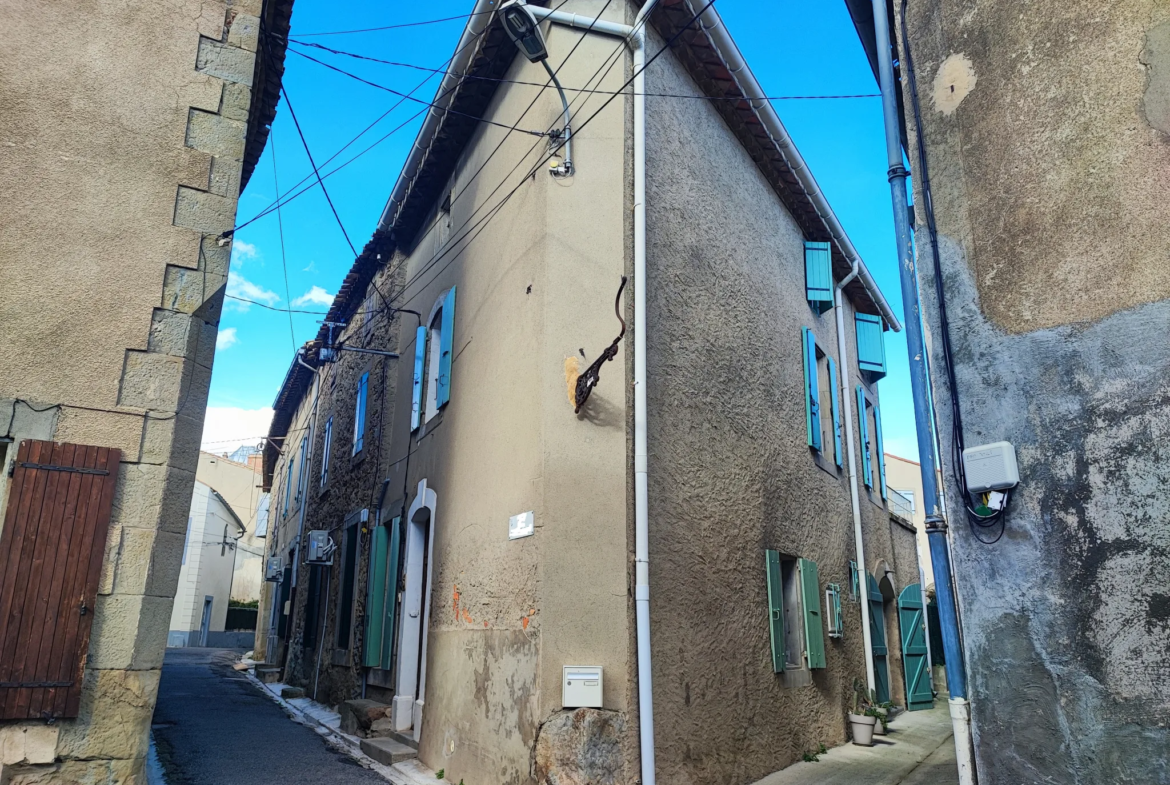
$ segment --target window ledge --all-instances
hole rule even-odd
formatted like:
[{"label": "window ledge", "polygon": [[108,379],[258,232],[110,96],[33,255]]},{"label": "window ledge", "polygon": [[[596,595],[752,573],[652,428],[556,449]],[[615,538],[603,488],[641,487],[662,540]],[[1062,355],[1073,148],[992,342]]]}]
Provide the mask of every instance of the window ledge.
[{"label": "window ledge", "polygon": [[364,460],[365,456],[365,452],[364,448],[351,456],[350,461],[350,465],[354,466],[360,463]]},{"label": "window ledge", "polygon": [[809,451],[814,463],[818,468],[832,476],[836,479],[840,479],[844,476],[844,472],[836,466],[832,459],[826,457],[823,452],[818,451],[810,447]]},{"label": "window ledge", "polygon": [[886,507],[885,503],[877,493],[863,484],[862,487],[865,489],[866,495],[871,503],[872,503],[885,513],[886,511]]}]

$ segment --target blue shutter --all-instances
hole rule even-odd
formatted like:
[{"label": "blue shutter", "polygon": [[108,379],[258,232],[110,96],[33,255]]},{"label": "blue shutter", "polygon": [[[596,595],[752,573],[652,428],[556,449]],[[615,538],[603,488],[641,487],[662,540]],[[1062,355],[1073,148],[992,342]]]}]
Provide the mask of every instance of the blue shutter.
[{"label": "blue shutter", "polygon": [[875,405],[873,408],[874,414],[879,474],[881,496],[883,500],[887,499],[886,469],[885,466],[881,419],[879,406]]},{"label": "blue shutter", "polygon": [[412,433],[420,427],[422,415],[422,394],[425,362],[425,358],[428,329],[425,325],[420,325],[416,331],[414,372],[413,381],[411,421],[410,429]]},{"label": "blue shutter", "polygon": [[869,374],[871,379],[876,380],[882,378],[886,375],[886,361],[884,347],[883,319],[879,316],[861,313],[857,313],[855,317],[859,367],[861,371]]},{"label": "blue shutter", "polygon": [[859,435],[862,458],[862,475],[865,486],[869,488],[873,487],[870,453],[871,448],[868,431],[868,421],[864,391],[862,385],[857,385],[856,390],[858,409]]},{"label": "blue shutter", "polygon": [[831,391],[831,410],[834,438],[834,456],[835,464],[838,468],[842,467],[842,450],[841,427],[838,387],[836,365],[832,357],[828,357],[828,367]]},{"label": "blue shutter", "polygon": [[367,403],[369,373],[365,372],[359,380],[355,408],[354,441],[352,454],[356,455],[363,450]]},{"label": "blue shutter", "polygon": [[439,367],[436,400],[436,407],[441,408],[449,401],[452,364],[455,302],[456,287],[452,286],[446,294],[442,308]]},{"label": "blue shutter", "polygon": [[399,565],[401,545],[401,517],[393,517],[389,527],[389,551],[387,562],[385,585],[386,598],[384,602],[384,621],[382,627],[381,659],[380,668],[390,670],[392,662],[399,579]]},{"label": "blue shutter", "polygon": [[805,241],[806,280],[806,296],[811,308],[820,315],[833,308],[833,282],[831,264],[831,247],[829,242]]},{"label": "blue shutter", "polygon": [[802,328],[802,335],[804,378],[804,394],[806,407],[806,422],[807,442],[810,447],[819,451],[822,447],[821,442],[820,407],[817,385],[817,371],[815,338],[810,328]]}]

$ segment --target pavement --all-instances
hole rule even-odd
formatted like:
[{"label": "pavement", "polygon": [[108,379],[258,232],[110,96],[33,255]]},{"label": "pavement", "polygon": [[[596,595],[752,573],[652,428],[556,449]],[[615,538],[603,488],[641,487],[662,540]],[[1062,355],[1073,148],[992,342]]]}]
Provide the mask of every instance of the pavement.
[{"label": "pavement", "polygon": [[875,736],[874,747],[864,747],[846,743],[820,755],[818,762],[801,762],[759,780],[755,785],[915,785],[959,785],[948,705],[944,699],[937,699],[934,710],[902,713],[890,723],[888,736]]},{"label": "pavement", "polygon": [[367,785],[386,785],[388,781],[330,742],[326,734],[292,720],[282,707],[265,695],[242,673],[231,670],[241,652],[219,649],[186,648],[167,649],[152,728],[159,764],[167,785]]}]

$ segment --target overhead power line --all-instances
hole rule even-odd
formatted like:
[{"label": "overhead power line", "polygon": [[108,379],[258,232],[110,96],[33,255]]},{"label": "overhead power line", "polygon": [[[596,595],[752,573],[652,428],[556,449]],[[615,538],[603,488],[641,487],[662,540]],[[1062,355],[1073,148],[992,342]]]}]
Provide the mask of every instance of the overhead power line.
[{"label": "overhead power line", "polygon": [[474,16],[493,13],[495,11],[482,11],[468,14],[415,22],[405,23],[369,28],[347,30],[298,33],[300,37],[342,35],[376,32],[437,24],[459,20],[466,20]]}]

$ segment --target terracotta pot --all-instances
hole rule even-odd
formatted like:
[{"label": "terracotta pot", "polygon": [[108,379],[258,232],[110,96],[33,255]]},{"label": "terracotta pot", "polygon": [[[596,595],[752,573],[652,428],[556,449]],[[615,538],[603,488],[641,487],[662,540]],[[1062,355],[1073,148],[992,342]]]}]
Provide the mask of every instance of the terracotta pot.
[{"label": "terracotta pot", "polygon": [[873,746],[873,737],[877,721],[876,717],[862,715],[858,715],[850,713],[848,716],[851,726],[853,744],[861,746]]}]

